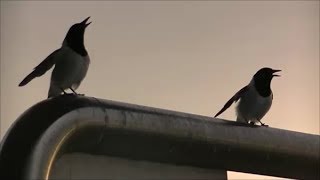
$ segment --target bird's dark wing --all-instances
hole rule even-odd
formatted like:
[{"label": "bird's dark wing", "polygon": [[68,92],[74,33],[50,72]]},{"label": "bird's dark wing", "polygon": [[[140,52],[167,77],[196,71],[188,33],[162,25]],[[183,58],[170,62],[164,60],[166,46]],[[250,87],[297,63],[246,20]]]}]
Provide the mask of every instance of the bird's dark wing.
[{"label": "bird's dark wing", "polygon": [[44,60],[37,66],[36,66],[32,72],[28,75],[20,82],[19,86],[23,86],[30,82],[30,81],[36,77],[38,77],[42,75],[47,71],[54,65],[57,58],[55,58],[55,56],[60,50],[59,48],[52,53]]},{"label": "bird's dark wing", "polygon": [[249,86],[246,86],[244,87],[235,94],[232,98],[227,101],[227,102],[224,106],[214,117],[216,117],[222,113],[228,108],[232,105],[233,102],[237,102],[245,91],[247,91],[248,87]]}]

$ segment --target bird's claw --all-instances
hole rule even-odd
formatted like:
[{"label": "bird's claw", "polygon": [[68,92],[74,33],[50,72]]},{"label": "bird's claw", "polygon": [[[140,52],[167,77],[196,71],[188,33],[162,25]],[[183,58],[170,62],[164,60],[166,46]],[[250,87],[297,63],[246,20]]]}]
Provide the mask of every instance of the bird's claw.
[{"label": "bird's claw", "polygon": [[260,122],[262,121],[259,121],[262,127],[263,126],[268,127],[268,125],[265,125],[267,124]]},{"label": "bird's claw", "polygon": [[67,95],[72,95],[70,96],[75,95],[77,94],[72,93],[67,93],[65,92],[61,95],[69,96]]}]

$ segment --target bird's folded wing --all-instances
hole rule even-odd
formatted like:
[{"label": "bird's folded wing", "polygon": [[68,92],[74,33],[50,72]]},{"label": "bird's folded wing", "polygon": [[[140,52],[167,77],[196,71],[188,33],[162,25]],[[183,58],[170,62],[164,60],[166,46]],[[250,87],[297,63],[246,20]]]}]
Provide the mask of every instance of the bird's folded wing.
[{"label": "bird's folded wing", "polygon": [[44,60],[37,66],[36,66],[32,72],[28,75],[20,82],[19,86],[23,86],[30,82],[30,81],[36,77],[38,77],[42,75],[46,72],[54,65],[57,58],[54,57],[58,54],[57,53],[62,49],[57,49],[52,53]]},{"label": "bird's folded wing", "polygon": [[228,108],[232,105],[233,102],[237,102],[245,91],[247,91],[248,86],[246,86],[244,87],[235,94],[232,98],[227,101],[227,102],[224,106],[214,117],[216,117],[220,115],[222,113]]}]

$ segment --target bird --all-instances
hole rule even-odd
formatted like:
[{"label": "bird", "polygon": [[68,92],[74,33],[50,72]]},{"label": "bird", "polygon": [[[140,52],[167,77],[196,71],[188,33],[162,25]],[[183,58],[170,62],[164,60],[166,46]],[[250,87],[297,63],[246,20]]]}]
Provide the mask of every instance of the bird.
[{"label": "bird", "polygon": [[252,78],[249,84],[244,87],[237,92],[234,96],[229,99],[220,111],[214,116],[215,118],[221,114],[235,102],[239,101],[236,107],[236,111],[237,117],[236,121],[243,123],[249,123],[254,126],[258,121],[262,126],[269,126],[261,122],[261,120],[269,110],[272,104],[273,98],[273,93],[270,86],[272,81],[273,77],[278,77],[281,75],[273,74],[282,70],[275,70],[268,67],[264,67],[257,71]]},{"label": "bird", "polygon": [[65,90],[69,89],[74,93],[72,94],[78,95],[75,91],[79,86],[82,81],[86,75],[90,64],[90,59],[87,51],[84,45],[84,34],[87,27],[91,22],[87,23],[90,16],[81,22],[72,25],[69,29],[64,39],[61,47],[53,52],[42,61],[39,65],[34,68],[32,72],[25,77],[20,83],[19,86],[23,86],[27,84],[32,80],[37,77],[41,76],[54,66],[51,76],[50,85],[48,93],[48,98],[55,97],[62,93],[67,94]]}]

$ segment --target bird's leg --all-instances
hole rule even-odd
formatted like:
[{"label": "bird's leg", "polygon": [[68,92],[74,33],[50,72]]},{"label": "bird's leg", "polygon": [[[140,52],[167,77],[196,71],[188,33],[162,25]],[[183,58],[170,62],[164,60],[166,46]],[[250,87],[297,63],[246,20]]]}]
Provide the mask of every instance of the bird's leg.
[{"label": "bird's leg", "polygon": [[263,124],[259,119],[258,121],[260,122],[261,126],[265,126],[268,127],[268,124],[267,126],[264,122]]},{"label": "bird's leg", "polygon": [[74,91],[76,90],[74,90],[70,87],[69,89],[76,95],[79,95]]},{"label": "bird's leg", "polygon": [[74,90],[70,87],[69,89],[76,95],[84,96],[84,94],[79,94],[74,91],[76,90]]}]

